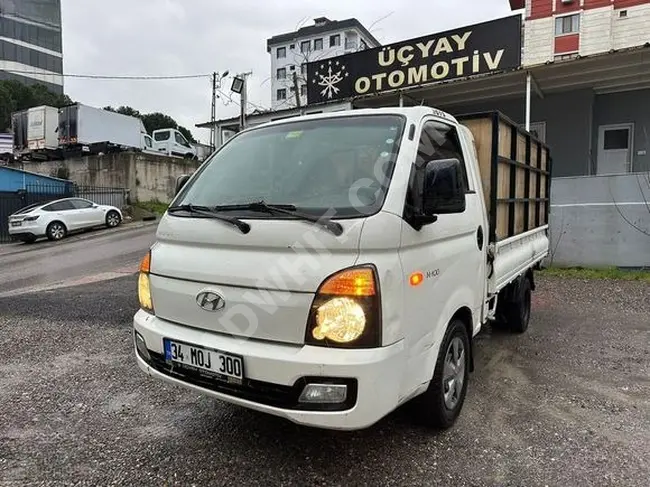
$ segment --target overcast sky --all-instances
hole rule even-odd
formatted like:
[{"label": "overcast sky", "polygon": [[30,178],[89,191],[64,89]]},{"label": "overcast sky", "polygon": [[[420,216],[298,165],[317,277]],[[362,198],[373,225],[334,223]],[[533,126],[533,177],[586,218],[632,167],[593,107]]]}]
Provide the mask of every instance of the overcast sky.
[{"label": "overcast sky", "polygon": [[[64,72],[75,74],[124,75],[185,75],[229,71],[233,73],[253,70],[249,82],[249,101],[261,107],[270,108],[270,58],[266,50],[266,38],[294,30],[298,25],[313,24],[313,18],[324,16],[334,20],[356,17],[383,44],[390,43],[510,15],[508,0],[404,0],[398,2],[382,0],[281,0],[265,1],[243,0],[229,2],[225,0],[62,0]],[[64,89],[74,100],[97,107],[129,105],[143,112],[159,111],[166,113],[191,130],[199,140],[208,141],[208,130],[195,129],[194,125],[210,119],[211,82],[208,78],[179,80],[101,80],[66,78]],[[217,107],[217,118],[224,118],[238,114],[238,106],[222,98]],[[224,92],[229,93],[230,79],[221,85]]]}]

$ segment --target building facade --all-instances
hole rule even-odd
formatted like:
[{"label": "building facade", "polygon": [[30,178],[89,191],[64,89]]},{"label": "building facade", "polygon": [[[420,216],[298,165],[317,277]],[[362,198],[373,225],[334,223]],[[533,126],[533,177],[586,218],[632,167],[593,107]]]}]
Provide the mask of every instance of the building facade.
[{"label": "building facade", "polygon": [[61,6],[61,0],[0,0],[0,79],[15,79],[27,84],[42,83],[55,93],[63,93],[63,72]]},{"label": "building facade", "polygon": [[277,35],[267,40],[267,50],[271,59],[271,97],[273,110],[289,109],[297,106],[297,97],[300,101],[300,105],[307,104],[306,64],[313,61],[322,60],[345,54],[379,46],[379,42],[357,19],[353,18],[337,21],[330,20],[325,17],[315,18],[313,25],[302,27],[296,31]]},{"label": "building facade", "polygon": [[534,65],[569,57],[586,56],[643,45],[650,40],[648,35],[650,22],[650,2],[646,0],[511,0],[511,7],[518,9],[525,8],[524,66]]}]

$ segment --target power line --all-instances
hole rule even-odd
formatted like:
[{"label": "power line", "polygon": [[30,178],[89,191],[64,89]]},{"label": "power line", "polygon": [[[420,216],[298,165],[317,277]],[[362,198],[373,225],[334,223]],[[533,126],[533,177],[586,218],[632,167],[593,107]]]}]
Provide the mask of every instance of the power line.
[{"label": "power line", "polygon": [[[217,92],[230,103],[231,102],[235,104],[237,106],[241,106],[241,104],[237,101],[232,98],[232,95],[224,93],[222,90],[217,89]],[[268,108],[256,104],[249,101],[247,101],[247,105],[249,105],[253,107],[254,108],[261,110],[268,111]]]},{"label": "power line", "polygon": [[47,71],[19,70],[3,69],[3,71],[15,74],[49,75],[55,75],[70,78],[101,79],[110,80],[165,80],[186,79],[209,78],[211,74],[174,75],[149,76],[139,75],[102,75],[82,74],[60,73],[55,73]]}]

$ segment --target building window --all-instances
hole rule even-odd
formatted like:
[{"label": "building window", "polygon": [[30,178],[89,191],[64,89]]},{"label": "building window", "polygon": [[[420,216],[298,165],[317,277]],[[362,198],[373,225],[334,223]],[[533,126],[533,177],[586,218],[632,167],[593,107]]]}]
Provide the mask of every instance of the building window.
[{"label": "building window", "polygon": [[323,39],[321,38],[319,39],[315,39],[314,42],[314,50],[322,50],[323,48]]},{"label": "building window", "polygon": [[329,39],[329,43],[330,47],[340,46],[341,44],[341,39],[340,34],[334,34],[336,35],[331,35]]},{"label": "building window", "polygon": [[291,50],[294,50],[295,48],[295,44],[291,44],[290,47]]},{"label": "building window", "polygon": [[306,76],[307,74],[307,65],[308,64],[305,63],[301,64],[301,74],[302,76]]},{"label": "building window", "polygon": [[278,48],[277,49],[277,57],[278,59],[282,58],[286,58],[286,47],[280,47]]},{"label": "building window", "polygon": [[286,100],[287,93],[285,88],[281,88],[283,89],[278,89],[276,93],[276,99],[279,100]]},{"label": "building window", "polygon": [[307,94],[307,85],[301,85],[300,90],[300,95],[302,96],[306,96]]},{"label": "building window", "polygon": [[351,37],[353,38],[346,38],[345,43],[345,49],[347,50],[351,50],[356,49],[358,44],[357,41],[356,37]]},{"label": "building window", "polygon": [[300,45],[302,54],[303,53],[307,53],[310,52],[311,48],[311,41],[302,41]]},{"label": "building window", "polygon": [[276,73],[277,75],[277,79],[286,79],[286,68],[279,68]]},{"label": "building window", "polygon": [[570,34],[579,33],[580,29],[580,15],[578,14],[559,17],[557,17],[555,21],[555,36]]}]

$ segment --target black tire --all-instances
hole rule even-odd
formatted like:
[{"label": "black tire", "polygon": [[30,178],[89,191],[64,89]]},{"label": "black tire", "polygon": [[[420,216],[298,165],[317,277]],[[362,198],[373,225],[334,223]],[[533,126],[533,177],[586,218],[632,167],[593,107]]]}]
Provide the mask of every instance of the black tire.
[{"label": "black tire", "polygon": [[57,241],[63,239],[67,234],[67,228],[62,222],[58,221],[53,221],[47,226],[46,232],[47,238],[51,241]]},{"label": "black tire", "polygon": [[114,210],[112,210],[107,213],[105,220],[105,223],[108,228],[113,228],[118,226],[121,222],[121,218],[118,212]]},{"label": "black tire", "polygon": [[504,310],[506,325],[509,330],[515,333],[524,333],[528,328],[531,310],[532,290],[530,280],[524,276],[516,290],[516,299],[506,305]]},{"label": "black tire", "polygon": [[[457,319],[452,321],[448,327],[440,347],[433,376],[426,391],[412,401],[419,421],[428,426],[439,429],[447,429],[453,425],[461,411],[465,398],[468,384],[470,365],[470,341],[465,324]],[[460,391],[456,390],[446,402],[445,393],[449,386],[458,382],[450,383],[445,378],[445,366],[448,355],[457,352],[453,345],[462,344],[463,356],[459,362],[462,363],[462,370],[456,369],[455,372],[462,380]]]}]

